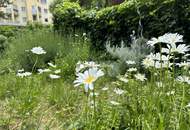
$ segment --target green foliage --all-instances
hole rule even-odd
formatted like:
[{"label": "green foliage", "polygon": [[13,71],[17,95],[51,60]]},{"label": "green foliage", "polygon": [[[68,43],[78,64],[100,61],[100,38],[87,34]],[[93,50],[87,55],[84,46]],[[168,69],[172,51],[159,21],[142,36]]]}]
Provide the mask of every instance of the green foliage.
[{"label": "green foliage", "polygon": [[145,44],[147,40],[142,38],[138,38],[140,39],[135,39],[132,43],[130,47],[124,46],[124,42],[123,44],[122,42],[120,47],[116,46],[117,47],[111,47],[109,43],[106,46],[107,51],[114,57],[119,59],[124,62],[128,60],[135,61],[136,65],[139,66],[140,66],[142,59],[144,59],[151,51],[150,47],[149,47]]},{"label": "green foliage", "polygon": [[9,26],[0,26],[0,34],[6,36],[7,38],[15,36],[17,33],[18,30],[19,32],[19,27]]},{"label": "green foliage", "polygon": [[0,7],[4,7],[11,3],[10,0],[1,0],[0,3]]},{"label": "green foliage", "polygon": [[[63,78],[67,81],[74,80],[75,76],[75,71],[76,63],[79,61],[83,61],[88,60],[89,56],[89,43],[85,42],[87,43],[84,43],[81,42],[74,44],[70,50],[67,46],[67,50],[63,49],[64,50],[63,54],[60,58],[56,59],[55,63],[59,65],[59,69],[63,70],[62,71]],[[81,45],[82,44],[84,45]]]},{"label": "green foliage", "polygon": [[[7,6],[7,5],[11,3],[11,1],[9,0],[1,0],[0,3],[0,8],[2,8],[3,6],[3,8]],[[5,14],[6,15],[1,9],[0,11],[0,18],[4,18]]]},{"label": "green foliage", "polygon": [[[0,82],[0,127],[2,129],[9,129],[15,127],[18,129],[54,129],[58,130],[67,129],[65,130],[82,129],[86,130],[93,129],[135,129],[152,130],[163,129],[190,130],[189,121],[189,107],[185,106],[189,103],[189,87],[187,84],[175,82],[175,85],[172,85],[172,80],[167,77],[160,88],[156,82],[140,82],[132,79],[131,78],[127,84],[120,81],[107,78],[103,78],[95,83],[96,92],[99,94],[96,98],[97,108],[97,116],[96,123],[93,114],[93,109],[90,104],[92,98],[91,96],[87,97],[83,90],[83,86],[76,88],[70,83],[66,83],[64,78],[55,80],[51,79],[43,79],[44,75],[33,75],[29,77],[22,78],[16,77],[14,73],[10,73],[7,75],[1,75]],[[119,88],[125,91],[122,95],[119,95],[114,92],[114,88]],[[115,101],[119,103],[119,105],[114,105],[109,102],[111,101]],[[103,87],[108,87],[108,90],[102,90]],[[169,94],[170,92],[175,90],[175,93]],[[180,89],[178,88],[183,88],[184,90]],[[180,110],[182,106],[182,112]]]},{"label": "green foliage", "polygon": [[[71,27],[76,28],[74,27],[79,27],[80,23],[80,19],[82,10],[79,4],[74,2],[69,2],[65,1],[63,2],[62,2],[56,5],[55,8],[54,8],[52,13],[54,14],[54,20],[55,28],[58,30],[64,29],[62,28],[65,27],[67,29]],[[61,26],[58,25],[61,24]]]},{"label": "green foliage", "polygon": [[[88,47],[87,42],[83,44],[81,43],[84,42],[83,38],[73,36],[67,37],[61,36],[56,33],[52,32],[48,30],[37,30],[33,31],[26,31],[22,33],[16,38],[12,40],[11,41],[7,50],[4,56],[2,62],[9,61],[13,63],[9,64],[8,64],[3,67],[15,70],[23,68],[26,70],[31,71],[33,66],[36,61],[36,60],[38,56],[38,60],[35,69],[47,67],[47,63],[50,62],[55,62],[55,59],[59,59],[66,60],[66,62],[73,63],[68,67],[74,67],[75,63],[79,60],[84,60],[87,56],[88,58]],[[47,52],[45,55],[38,55],[34,54],[30,51],[33,47],[37,47],[40,46]],[[80,50],[84,49],[84,51]],[[3,68],[0,69],[4,70]],[[64,70],[68,71],[67,69]]]},{"label": "green foliage", "polygon": [[7,37],[3,36],[5,35],[0,35],[0,53],[2,53],[6,47],[7,45],[6,46]]},{"label": "green foliage", "polygon": [[109,42],[106,45],[106,49],[108,53],[112,56],[112,63],[108,63],[112,66],[110,70],[108,68],[108,71],[109,75],[113,76],[117,76],[121,74],[124,74],[127,68],[128,68],[132,66],[127,66],[126,61],[135,61],[135,65],[134,67],[141,69],[142,60],[151,52],[151,47],[149,47],[145,44],[147,40],[143,38],[137,38],[139,39],[134,39],[130,45],[132,45],[129,47],[124,45],[124,42],[121,43],[121,46],[111,46]]},{"label": "green foliage", "polygon": [[[190,28],[189,24],[190,8],[190,3],[186,0],[161,0],[157,1],[147,0],[141,1],[129,0],[119,5],[105,8],[98,11],[94,10],[83,10],[78,6],[73,6],[77,3],[68,3],[68,2],[57,5],[53,12],[54,18],[54,23],[55,29],[64,30],[72,27],[73,30],[76,30],[78,28],[86,30],[89,34],[94,47],[98,50],[105,48],[105,44],[107,40],[111,40],[112,45],[118,45],[122,40],[129,41],[131,32],[134,30],[140,34],[141,28],[137,29],[139,26],[139,20],[141,19],[143,30],[143,35],[147,38],[158,36],[165,33],[170,32],[177,32],[183,35],[187,44],[190,40],[189,36]],[[70,10],[75,10],[76,7],[77,13],[74,11],[67,11]],[[137,10],[138,8],[140,13],[139,15]],[[66,6],[68,8],[62,8]]]}]

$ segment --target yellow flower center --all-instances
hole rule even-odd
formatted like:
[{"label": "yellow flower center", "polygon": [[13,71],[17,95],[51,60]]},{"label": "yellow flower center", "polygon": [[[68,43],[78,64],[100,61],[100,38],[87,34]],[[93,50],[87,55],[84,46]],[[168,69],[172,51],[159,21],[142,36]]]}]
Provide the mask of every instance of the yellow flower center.
[{"label": "yellow flower center", "polygon": [[93,83],[91,82],[95,81],[95,77],[90,75],[90,76],[86,78],[84,82],[88,84]]}]

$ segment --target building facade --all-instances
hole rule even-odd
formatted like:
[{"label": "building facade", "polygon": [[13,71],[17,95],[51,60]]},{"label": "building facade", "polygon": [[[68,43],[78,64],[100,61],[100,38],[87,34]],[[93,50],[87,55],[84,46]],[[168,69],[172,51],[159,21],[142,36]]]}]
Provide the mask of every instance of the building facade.
[{"label": "building facade", "polygon": [[0,23],[13,23],[18,24],[25,25],[29,22],[39,22],[43,24],[51,24],[52,22],[52,16],[49,10],[49,7],[53,0],[13,0],[12,4],[8,5],[5,7],[0,9],[2,11],[6,14],[6,17],[4,18],[0,18]]}]

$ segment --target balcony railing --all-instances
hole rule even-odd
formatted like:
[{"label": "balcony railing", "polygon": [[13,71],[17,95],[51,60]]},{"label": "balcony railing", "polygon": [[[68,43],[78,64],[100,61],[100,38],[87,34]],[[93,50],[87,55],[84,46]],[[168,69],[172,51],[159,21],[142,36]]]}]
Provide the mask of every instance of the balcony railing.
[{"label": "balcony railing", "polygon": [[26,24],[25,23],[13,22],[9,21],[3,22],[5,21],[0,21],[0,26],[8,26],[6,25],[11,26],[26,26]]}]

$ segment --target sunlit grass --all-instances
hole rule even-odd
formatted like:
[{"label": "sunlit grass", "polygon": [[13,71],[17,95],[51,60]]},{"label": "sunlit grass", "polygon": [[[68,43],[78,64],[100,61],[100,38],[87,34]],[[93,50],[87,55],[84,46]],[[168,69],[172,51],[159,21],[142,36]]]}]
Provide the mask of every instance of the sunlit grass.
[{"label": "sunlit grass", "polygon": [[[110,77],[108,73],[108,65],[102,64],[101,61],[93,62],[87,62],[89,57],[89,52],[88,41],[78,40],[77,43],[72,41],[70,45],[63,44],[59,49],[59,55],[53,56],[52,59],[36,66],[37,62],[32,62],[28,70],[31,74],[27,75],[24,69],[19,71],[14,68],[8,66],[9,70],[1,74],[0,79],[0,129],[33,130],[77,130],[81,129],[88,130],[107,130],[111,129],[126,130],[174,130],[190,130],[190,96],[189,71],[187,68],[179,67],[159,66],[155,67],[154,60],[150,59],[143,61],[142,69],[141,71],[134,67],[135,61],[126,61],[126,66],[130,66],[125,75],[120,75],[116,77]],[[30,43],[29,51],[34,47],[39,45],[43,47],[47,55],[53,46],[49,46],[42,42],[46,40],[42,38],[41,44],[37,44]],[[19,60],[18,61],[9,57],[12,63],[17,62],[19,70],[23,67]],[[163,60],[162,55],[154,54],[150,55],[156,57],[158,62]],[[19,51],[25,51],[20,53],[26,54],[25,47]],[[8,55],[13,54],[14,50],[9,50]],[[76,77],[84,80],[78,80],[73,84]],[[184,62],[179,64],[182,66],[186,63]],[[76,82],[81,84],[75,86]],[[43,55],[38,55],[39,59]],[[146,58],[150,58],[149,54]],[[16,43],[20,46],[22,44]],[[20,76],[19,73],[24,75]],[[84,44],[79,44],[84,42]],[[36,68],[35,70],[31,68]]]}]

